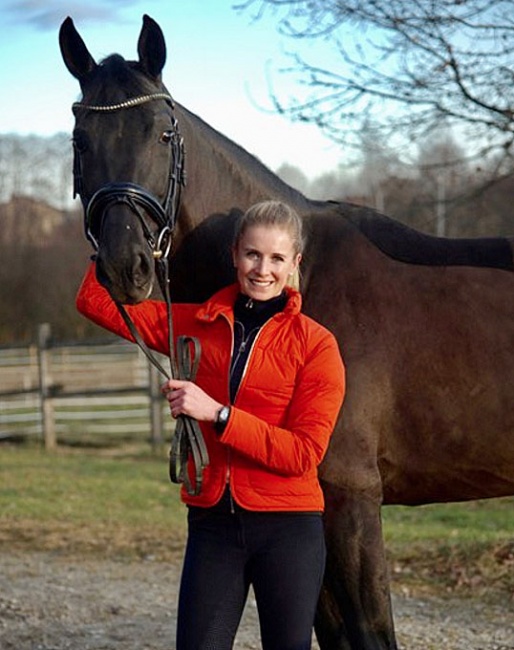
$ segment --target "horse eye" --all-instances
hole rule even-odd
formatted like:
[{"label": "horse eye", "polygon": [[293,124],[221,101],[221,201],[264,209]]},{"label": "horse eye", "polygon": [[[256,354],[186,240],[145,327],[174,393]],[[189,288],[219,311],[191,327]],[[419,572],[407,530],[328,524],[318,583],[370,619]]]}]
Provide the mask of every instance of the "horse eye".
[{"label": "horse eye", "polygon": [[161,135],[159,141],[163,144],[168,144],[172,141],[173,133],[171,130],[165,130]]}]

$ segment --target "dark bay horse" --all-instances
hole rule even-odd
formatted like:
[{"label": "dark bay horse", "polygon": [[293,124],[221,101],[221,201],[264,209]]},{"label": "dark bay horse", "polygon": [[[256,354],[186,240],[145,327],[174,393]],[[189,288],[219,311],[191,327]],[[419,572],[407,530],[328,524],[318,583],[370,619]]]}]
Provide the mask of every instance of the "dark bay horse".
[{"label": "dark bay horse", "polygon": [[[367,650],[396,648],[380,519],[381,504],[421,504],[514,495],[514,270],[512,241],[505,239],[449,240],[422,235],[372,210],[343,203],[311,201],[281,181],[259,161],[171,99],[160,78],[167,52],[159,25],[145,15],[138,43],[138,61],[129,62],[114,54],[97,65],[69,17],[60,28],[60,47],[67,68],[80,84],[83,99],[75,108],[75,184],[87,211],[86,228],[98,247],[98,278],[119,302],[134,303],[147,298],[154,283],[154,258],[160,257],[159,239],[168,239],[170,219],[176,220],[171,273],[174,300],[198,301],[233,279],[230,255],[231,234],[238,215],[256,201],[273,197],[288,202],[302,214],[308,238],[301,270],[305,312],[332,330],[338,339],[347,369],[348,385],[345,403],[320,473],[326,499],[327,570],[316,622],[316,634],[323,650]],[[185,143],[187,183],[170,211],[169,196],[182,181],[181,137]]]}]

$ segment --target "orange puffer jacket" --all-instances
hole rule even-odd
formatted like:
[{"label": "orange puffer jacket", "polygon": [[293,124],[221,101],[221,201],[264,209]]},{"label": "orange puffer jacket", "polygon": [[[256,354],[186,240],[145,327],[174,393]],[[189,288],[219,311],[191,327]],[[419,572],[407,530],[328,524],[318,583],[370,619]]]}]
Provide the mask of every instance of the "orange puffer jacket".
[{"label": "orange puffer jacket", "polygon": [[[244,508],[260,511],[323,511],[324,502],[316,470],[324,455],[343,400],[345,383],[344,368],[336,341],[331,333],[319,324],[300,312],[302,296],[294,289],[287,289],[289,298],[285,309],[270,319],[261,329],[251,350],[227,426],[221,436],[217,435],[211,423],[200,422],[211,460],[205,471],[201,495],[192,496],[182,489],[182,501],[192,505],[208,507],[218,503],[229,481],[232,497]],[[202,305],[173,304],[174,335],[198,336],[202,349],[196,382],[206,393],[221,403],[229,403],[229,370],[233,341],[233,307],[239,287],[235,284],[220,291]],[[77,296],[77,307],[80,312],[101,326],[131,340],[131,335],[107,291],[96,281],[93,263],[88,271]],[[136,306],[127,307],[127,311],[148,346],[164,354],[169,354],[165,303],[148,300]]]}]

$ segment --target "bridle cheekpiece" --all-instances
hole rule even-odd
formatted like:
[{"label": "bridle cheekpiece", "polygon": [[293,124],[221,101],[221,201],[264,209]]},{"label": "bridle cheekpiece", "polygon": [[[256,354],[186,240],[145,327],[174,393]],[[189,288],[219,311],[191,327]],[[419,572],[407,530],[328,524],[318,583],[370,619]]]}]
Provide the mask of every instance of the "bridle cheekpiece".
[{"label": "bridle cheekpiece", "polygon": [[[185,185],[185,172],[184,161],[185,155],[183,138],[180,134],[177,119],[173,115],[170,144],[172,149],[166,196],[162,204],[154,195],[139,185],[129,182],[116,182],[108,183],[96,191],[84,207],[84,228],[86,236],[97,251],[99,247],[99,243],[92,229],[92,224],[97,222],[101,223],[107,210],[115,204],[125,203],[138,218],[141,224],[154,259],[160,259],[168,256],[171,246],[171,239],[175,226],[180,203],[181,187]],[[73,114],[83,110],[105,113],[128,109],[155,100],[166,100],[174,110],[173,98],[167,93],[160,92],[151,94],[141,95],[115,104],[95,105],[77,102],[72,105]],[[74,145],[74,162],[73,166],[74,184],[74,196],[79,195],[82,199],[83,186],[82,167],[79,148]],[[158,235],[154,237],[147,226],[141,209],[145,211],[159,228]]]}]

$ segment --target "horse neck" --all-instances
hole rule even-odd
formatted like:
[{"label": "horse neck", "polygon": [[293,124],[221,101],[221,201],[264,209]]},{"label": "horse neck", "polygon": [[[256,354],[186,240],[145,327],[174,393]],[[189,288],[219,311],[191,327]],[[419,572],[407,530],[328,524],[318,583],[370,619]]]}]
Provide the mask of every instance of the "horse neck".
[{"label": "horse neck", "polygon": [[183,107],[177,105],[177,115],[179,126],[185,141],[187,184],[182,197],[183,210],[186,214],[190,227],[194,227],[209,215],[215,213],[225,213],[235,208],[243,211],[256,202],[267,199],[283,200],[302,212],[308,203],[307,199],[300,193],[282,181],[251,154],[221,134]]}]

